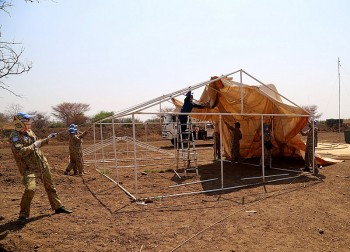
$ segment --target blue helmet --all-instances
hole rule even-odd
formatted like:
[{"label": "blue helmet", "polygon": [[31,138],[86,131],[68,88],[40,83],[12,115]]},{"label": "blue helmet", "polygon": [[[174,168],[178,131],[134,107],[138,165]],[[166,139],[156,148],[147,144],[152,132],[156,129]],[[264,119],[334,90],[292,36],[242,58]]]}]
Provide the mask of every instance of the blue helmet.
[{"label": "blue helmet", "polygon": [[71,128],[77,129],[77,125],[76,124],[72,124],[68,127]]},{"label": "blue helmet", "polygon": [[317,124],[317,120],[311,120],[310,119],[309,124],[311,127],[313,125],[315,128]]},{"label": "blue helmet", "polygon": [[26,113],[22,112],[18,112],[17,115],[21,120],[26,119],[31,119],[32,117],[32,116]]},{"label": "blue helmet", "polygon": [[68,131],[70,134],[74,134],[77,133],[77,129],[71,128],[70,127]]}]

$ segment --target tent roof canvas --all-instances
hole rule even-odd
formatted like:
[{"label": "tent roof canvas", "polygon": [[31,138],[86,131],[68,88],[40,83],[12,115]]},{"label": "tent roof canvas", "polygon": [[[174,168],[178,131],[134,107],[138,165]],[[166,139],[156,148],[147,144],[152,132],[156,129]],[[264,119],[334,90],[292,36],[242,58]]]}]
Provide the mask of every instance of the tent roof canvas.
[{"label": "tent roof canvas", "polygon": [[[304,156],[305,148],[305,144],[301,139],[299,132],[307,125],[309,115],[305,110],[300,107],[284,103],[274,84],[254,86],[242,84],[234,81],[230,78],[224,77],[208,84],[204,90],[199,100],[200,103],[209,103],[208,107],[204,109],[194,108],[192,117],[205,121],[213,121],[216,125],[216,131],[220,132],[220,116],[221,118],[224,154],[228,158],[232,157],[230,152],[232,141],[232,133],[228,126],[233,124],[238,121],[241,125],[241,129],[243,137],[240,143],[240,155],[244,158],[261,157],[261,135],[262,123],[270,125],[272,131],[273,155],[278,156]],[[182,106],[182,102],[174,98],[172,100],[177,109]],[[328,161],[318,158],[318,163],[330,163]],[[202,115],[197,113],[207,113]],[[216,114],[212,113],[219,113],[222,115]]]}]

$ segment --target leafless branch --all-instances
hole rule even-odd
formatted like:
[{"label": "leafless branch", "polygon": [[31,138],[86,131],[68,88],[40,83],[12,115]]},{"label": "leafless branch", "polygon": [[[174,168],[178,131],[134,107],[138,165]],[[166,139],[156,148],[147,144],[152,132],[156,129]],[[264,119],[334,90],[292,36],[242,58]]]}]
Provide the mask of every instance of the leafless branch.
[{"label": "leafless branch", "polygon": [[[4,80],[10,76],[14,75],[18,75],[22,74],[31,70],[32,66],[32,62],[27,63],[22,61],[22,55],[24,51],[23,47],[18,48],[18,45],[21,45],[21,43],[2,41],[0,40],[0,88],[9,92],[15,95],[15,96],[22,97],[21,95],[17,94],[13,91],[12,91],[8,85],[5,85]],[[1,10],[9,14],[7,10],[8,8],[13,6],[11,0],[0,0],[0,10]],[[35,2],[39,2],[39,0],[25,0],[23,1],[31,3]],[[0,38],[1,40],[1,30],[0,31]],[[1,25],[0,28],[1,29]]]},{"label": "leafless branch", "polygon": [[0,10],[1,10],[5,12],[10,15],[9,11],[7,11],[7,8],[9,8],[13,6],[11,2],[0,0]]}]

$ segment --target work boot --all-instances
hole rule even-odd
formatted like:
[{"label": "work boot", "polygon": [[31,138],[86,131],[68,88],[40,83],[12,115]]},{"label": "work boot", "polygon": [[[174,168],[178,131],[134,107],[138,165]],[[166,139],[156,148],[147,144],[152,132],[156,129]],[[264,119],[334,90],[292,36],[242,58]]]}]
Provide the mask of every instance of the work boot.
[{"label": "work boot", "polygon": [[17,219],[17,224],[21,225],[25,225],[27,220],[26,217],[22,217],[24,216],[20,217]]},{"label": "work boot", "polygon": [[67,209],[63,206],[61,206],[61,207],[55,210],[55,214],[58,214],[63,213],[68,214],[72,213],[72,211],[68,209]]}]

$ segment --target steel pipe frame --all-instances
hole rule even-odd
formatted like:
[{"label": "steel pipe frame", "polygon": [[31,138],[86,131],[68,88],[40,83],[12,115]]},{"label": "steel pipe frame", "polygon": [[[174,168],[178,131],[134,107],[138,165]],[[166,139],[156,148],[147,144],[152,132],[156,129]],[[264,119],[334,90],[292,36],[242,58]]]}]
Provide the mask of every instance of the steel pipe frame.
[{"label": "steel pipe frame", "polygon": [[[150,107],[152,107],[165,101],[169,100],[174,97],[178,96],[189,90],[193,90],[198,88],[209,84],[213,82],[236,73],[240,71],[241,97],[242,97],[242,73],[246,74],[250,77],[274,92],[277,93],[277,92],[271,89],[266,85],[249,74],[241,69],[213,80],[204,82],[188,88],[177,91],[168,95],[162,96],[152,100],[133,107],[120,112],[116,115],[104,119],[96,123],[100,123],[108,119],[121,117],[132,114],[133,135],[134,155],[134,171],[135,183],[136,197],[138,197],[138,187],[137,172],[136,143],[135,120],[135,114],[153,114],[149,113],[141,112],[140,109],[144,110]],[[220,119],[220,145],[222,148],[222,127],[221,125],[222,115],[226,115],[255,116],[261,116],[262,147],[262,173],[263,183],[268,183],[272,181],[265,182],[265,178],[264,165],[264,160],[263,156],[264,152],[263,139],[263,118],[264,116],[299,117],[310,117],[309,115],[289,114],[247,114],[243,113],[243,103],[241,106],[241,113],[190,113],[193,114],[210,114],[219,115]],[[223,159],[221,159],[221,189],[217,190],[223,190],[234,189],[232,188],[223,188]],[[103,147],[102,126],[101,131],[102,154],[104,158]],[[281,96],[296,106],[300,108],[300,107],[282,95],[278,93]],[[176,113],[179,114],[191,114],[189,113]],[[94,131],[94,143],[95,141],[95,129]],[[314,150],[313,152],[313,161],[314,159]],[[239,186],[234,188],[239,188],[243,186]],[[157,114],[165,114],[163,113],[154,113]],[[243,99],[241,98],[241,102],[242,104]],[[221,155],[223,150],[221,149]],[[96,151],[95,154],[96,157]]]}]

